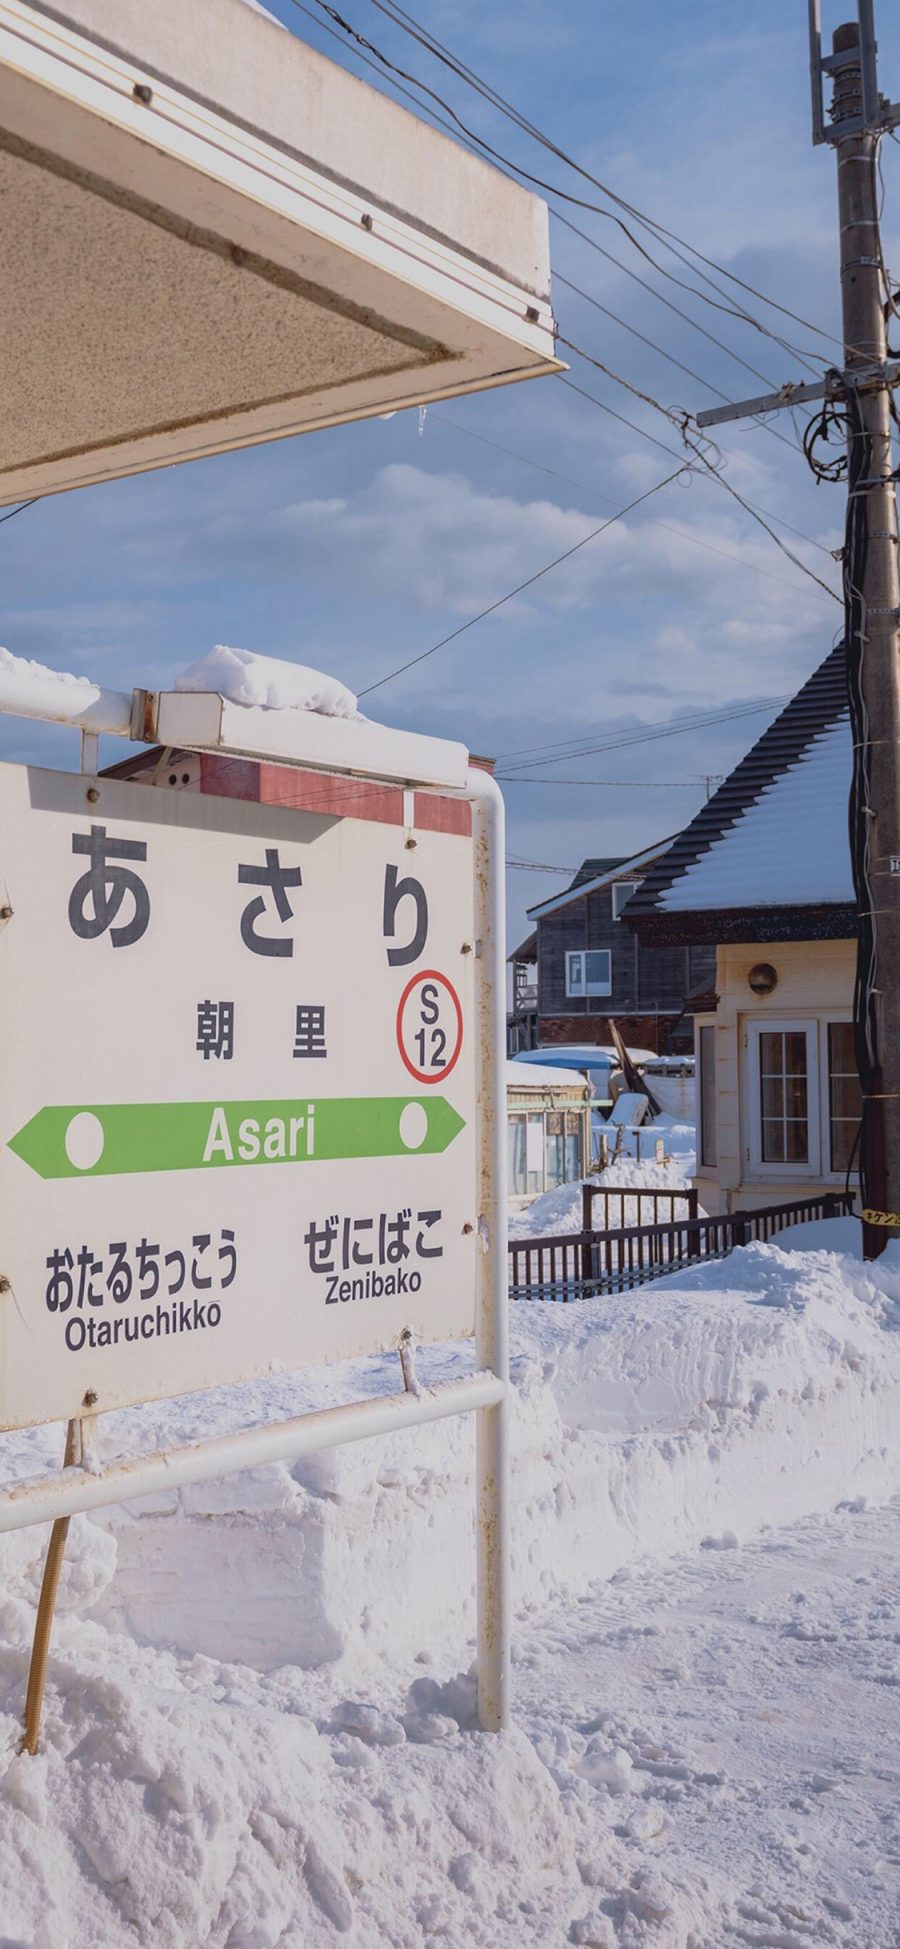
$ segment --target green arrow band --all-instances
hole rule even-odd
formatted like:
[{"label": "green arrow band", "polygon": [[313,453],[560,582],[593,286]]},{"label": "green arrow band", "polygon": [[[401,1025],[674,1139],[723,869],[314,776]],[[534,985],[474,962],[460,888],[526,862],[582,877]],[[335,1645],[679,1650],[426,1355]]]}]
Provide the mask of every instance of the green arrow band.
[{"label": "green arrow band", "polygon": [[379,1157],[445,1151],[465,1123],[445,1097],[328,1098],[315,1100],[45,1106],[9,1140],[9,1148],[44,1179],[198,1169],[256,1164]]}]

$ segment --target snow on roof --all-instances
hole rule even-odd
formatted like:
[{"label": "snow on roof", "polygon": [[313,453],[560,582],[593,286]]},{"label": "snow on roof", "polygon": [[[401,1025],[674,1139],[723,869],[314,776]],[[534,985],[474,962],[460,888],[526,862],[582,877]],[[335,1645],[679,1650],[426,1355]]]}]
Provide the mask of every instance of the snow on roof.
[{"label": "snow on roof", "polygon": [[853,893],[847,829],[847,810],[852,757],[849,721],[845,715],[807,746],[798,759],[771,782],[658,899],[658,906],[667,911],[691,911],[750,906],[817,905],[852,901]]},{"label": "snow on roof", "polygon": [[758,939],[760,926],[777,927],[777,939],[849,938],[856,930],[856,904],[852,890],[847,827],[847,807],[852,759],[844,649],[835,647],[671,845],[668,855],[652,864],[623,914],[642,940],[673,944],[702,940],[736,941]]},{"label": "snow on roof", "polygon": [[586,1080],[578,1069],[539,1064],[530,1065],[511,1060],[506,1065],[507,1091],[531,1091],[545,1092],[557,1089],[577,1090],[580,1086],[586,1091],[588,1086]]}]

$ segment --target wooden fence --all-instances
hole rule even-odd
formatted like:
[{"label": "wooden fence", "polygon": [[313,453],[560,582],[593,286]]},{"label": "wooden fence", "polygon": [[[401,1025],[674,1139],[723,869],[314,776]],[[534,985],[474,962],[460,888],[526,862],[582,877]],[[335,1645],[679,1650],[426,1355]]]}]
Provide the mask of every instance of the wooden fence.
[{"label": "wooden fence", "polygon": [[[582,1231],[586,1233],[596,1230],[623,1229],[628,1221],[641,1225],[672,1221],[678,1218],[696,1219],[698,1208],[698,1191],[694,1188],[677,1189],[650,1189],[642,1187],[608,1187],[588,1179],[582,1186]],[[626,1221],[626,1208],[635,1207],[633,1215]]]},{"label": "wooden fence", "polygon": [[[686,1203],[693,1197],[693,1209],[680,1216],[598,1230],[586,1227],[579,1232],[538,1238],[512,1239],[509,1243],[511,1298],[567,1302],[626,1291],[692,1264],[724,1257],[736,1247],[757,1240],[766,1241],[794,1224],[851,1213],[853,1195],[831,1191],[780,1205],[710,1217],[696,1216],[696,1194],[624,1191],[622,1198],[680,1199]],[[599,1193],[586,1185],[585,1196],[614,1198],[618,1192]]]}]

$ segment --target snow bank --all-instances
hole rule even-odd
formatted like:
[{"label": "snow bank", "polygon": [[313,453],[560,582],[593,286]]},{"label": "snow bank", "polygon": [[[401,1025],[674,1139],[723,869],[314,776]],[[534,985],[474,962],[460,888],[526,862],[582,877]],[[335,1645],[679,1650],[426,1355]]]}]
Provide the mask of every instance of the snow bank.
[{"label": "snow bank", "polygon": [[[596,1640],[597,1581],[702,1546],[725,1567],[753,1534],[817,1510],[882,1500],[900,1488],[900,1242],[874,1266],[836,1253],[757,1245],[629,1296],[582,1306],[517,1305],[513,1311],[514,1590],[520,1623],[533,1611],[546,1704],[531,1743],[520,1733],[493,1740],[473,1732],[469,1666],[473,1633],[472,1424],[448,1422],[133,1504],[97,1521],[73,1521],[51,1663],[42,1755],[15,1757],[44,1533],[29,1530],[0,1541],[0,1928],[16,1949],[306,1949],[346,1937],[360,1949],[414,1949],[433,1938],[453,1949],[580,1943],[599,1949],[703,1949],[733,1936],[752,1943],[851,1942],[827,1923],[802,1932],[749,1890],[763,1933],[740,1933],[751,1908],[730,1909],[722,1854],[696,1874],[654,1860],[655,1845],[682,1791],[718,1792],[719,1773],[626,1715],[610,1680],[626,1641],[654,1632],[639,1601],[618,1636],[600,1636],[594,1698],[559,1709],[580,1618]],[[124,1450],[397,1386],[396,1363],[385,1358],[109,1416],[104,1440]],[[37,1431],[0,1440],[3,1475],[33,1473],[54,1449],[59,1431]],[[422,1379],[433,1383],[471,1362],[470,1349],[444,1348],[421,1354]],[[658,1775],[666,1802],[645,1798]]]},{"label": "snow bank", "polygon": [[[641,1161],[638,1170],[644,1170],[653,1159],[655,1139],[663,1138],[667,1157],[678,1160],[681,1167],[681,1181],[688,1182],[696,1170],[696,1126],[692,1123],[677,1122],[673,1117],[662,1115],[653,1122],[639,1126],[637,1131],[625,1127],[622,1133],[622,1149],[625,1157],[636,1160],[639,1148]],[[606,1128],[611,1149],[617,1135],[617,1128],[601,1122],[594,1126],[594,1141],[596,1146],[598,1133]],[[604,1175],[604,1181],[613,1182],[607,1171]]]},{"label": "snow bank", "polygon": [[[441,1688],[423,1677],[398,1712],[352,1698],[315,1713],[290,1678],[254,1686],[237,1667],[218,1668],[206,1659],[181,1669],[172,1657],[111,1640],[97,1626],[63,1624],[41,1756],[11,1758],[0,1786],[0,1881],[3,1941],[18,1949],[233,1949],[317,1949],[345,1937],[360,1949],[423,1943],[544,1945],[554,1939],[562,1902],[569,1915],[585,1907],[571,1830],[554,1783],[523,1734],[491,1739],[461,1732],[472,1705],[472,1687]],[[9,1740],[16,1724],[0,1710],[0,1728]]]},{"label": "snow bank", "polygon": [[536,1197],[527,1207],[509,1213],[509,1237],[514,1238],[539,1237],[580,1231],[582,1219],[582,1180],[564,1184]]},{"label": "snow bank", "polygon": [[205,656],[175,678],[178,691],[214,692],[237,704],[274,709],[294,709],[360,721],[355,695],[338,680],[305,665],[272,658],[242,649],[217,645]]},{"label": "snow bank", "polygon": [[[699,1267],[628,1295],[568,1306],[521,1302],[513,1308],[514,1573],[518,1604],[531,1608],[648,1555],[661,1559],[727,1532],[743,1537],[860,1494],[879,1501],[900,1489],[900,1457],[895,1438],[900,1396],[900,1245],[891,1246],[876,1268],[835,1254],[753,1245],[712,1266]],[[371,1674],[427,1658],[452,1667],[469,1656],[474,1635],[472,1429],[467,1421],[451,1421],[126,1505],[85,1526],[103,1554],[93,1572],[94,1617],[140,1640],[273,1670],[284,1664]],[[105,1441],[118,1448],[188,1440],[218,1428],[397,1387],[396,1363],[387,1357],[197,1397],[110,1418]],[[33,1473],[42,1465],[47,1436],[5,1437],[4,1473]],[[471,1349],[445,1347],[421,1354],[422,1379],[431,1383],[472,1365]],[[25,1531],[14,1543],[19,1584],[33,1594],[42,1538]]]}]

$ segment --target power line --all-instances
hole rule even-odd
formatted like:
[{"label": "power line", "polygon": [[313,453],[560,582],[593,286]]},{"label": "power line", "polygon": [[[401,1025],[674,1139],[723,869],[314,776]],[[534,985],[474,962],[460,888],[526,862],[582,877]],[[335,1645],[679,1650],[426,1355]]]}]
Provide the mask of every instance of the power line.
[{"label": "power line", "polygon": [[743,368],[773,391],[778,391],[777,383],[750,363],[677,305],[663,293],[658,291],[643,277],[575,224],[561,212],[550,207],[554,219],[598,254],[614,265],[655,299]]},{"label": "power line", "polygon": [[[441,50],[436,56],[493,105],[568,166],[591,183],[649,233],[663,242],[671,254],[727,301],[722,305],[659,264],[614,210],[608,210],[544,180],[513,161],[470,128],[446,100],[422,80],[398,65],[325,0],[313,0],[313,4],[362,49],[368,51],[388,74],[399,76],[439,105],[470,141],[507,171],[554,196],[616,224],[639,254],[662,276],[716,308],[753,327],[806,365],[808,360],[802,352],[743,308],[737,310],[721,287],[685,259],[677,245],[685,242],[631,205],[577,163],[471,71]],[[823,338],[834,337],[753,288],[688,244],[684,245],[693,255],[765,303]],[[309,18],[309,9],[299,0],[292,3]],[[393,23],[421,38],[413,29],[395,18]],[[824,368],[829,363],[822,354],[812,353]],[[436,42],[428,51],[435,52],[441,45]],[[380,0],[372,1],[387,13]]]},{"label": "power line", "polygon": [[[677,428],[690,450],[707,470],[760,524],[789,559],[836,601],[840,600],[834,591],[792,553],[773,531],[756,505],[740,495],[724,476],[720,468],[709,459],[707,450],[712,445],[699,430],[692,434],[693,416],[684,409],[668,408],[581,347],[560,335],[559,342],[661,415]],[[627,422],[646,438],[653,438],[631,422]],[[812,546],[823,547],[810,537],[801,535]],[[593,403],[601,406],[602,410],[611,411],[602,403],[593,398]]]},{"label": "power line", "polygon": [[429,648],[359,692],[360,697],[367,696],[430,657],[487,616],[493,613],[572,556],[616,522],[666,486],[680,474],[690,469],[691,463],[687,462],[633,500],[575,544],[541,568],[514,588],[449,633]]},{"label": "power line", "polygon": [[[764,529],[789,560],[816,583],[835,601],[841,601],[835,592],[789,550],[767,524],[771,519],[830,557],[832,552],[803,532],[738,493],[725,478],[723,472],[709,458],[705,449],[712,445],[698,429],[693,441],[688,436],[688,429],[695,424],[694,416],[683,409],[668,408],[571,340],[560,335],[559,342],[645,404],[649,405],[672,424],[712,478],[718,481]],[[676,451],[567,377],[562,376],[559,382],[674,458]]]},{"label": "power line", "polygon": [[[695,447],[687,437],[691,416],[683,412],[679,420],[666,408],[616,373],[609,367],[568,340],[560,340],[581,357],[616,381],[635,396],[649,404],[679,428],[686,442],[706,469],[708,474],[736,499],[767,533],[786,557],[835,601],[841,601],[834,591],[792,553],[773,531],[757,506],[737,492],[708,458],[699,444]],[[675,450],[571,380],[563,376],[560,382],[603,411],[674,458]],[[827,555],[831,552],[775,515],[769,516]]]},{"label": "power line", "polygon": [[4,522],[9,521],[36,504],[41,497],[35,497],[22,503],[0,516],[0,526]]},{"label": "power line", "polygon": [[[514,764],[514,760],[534,760],[539,751],[554,750],[570,758],[587,758],[596,750],[606,750],[606,745],[616,751],[622,732],[608,731],[605,742],[597,731],[590,731],[586,737],[564,737],[539,745],[516,745],[513,750],[502,750],[495,755],[496,764]],[[711,723],[719,723],[722,714],[730,717],[735,712],[745,716],[752,711],[767,711],[787,702],[787,698],[758,698],[757,704],[724,704],[716,710],[694,711],[693,717],[678,717],[674,722],[678,731],[702,731]],[[645,725],[644,733],[635,733],[635,737],[654,737],[659,725]]]},{"label": "power line", "polygon": [[[628,332],[697,383],[701,388],[710,392],[724,402],[733,405],[738,403],[708,380],[690,368],[654,340],[648,337],[627,321],[557,271],[554,275],[554,282],[563,286]],[[787,438],[776,427],[769,424],[762,418],[757,417],[750,422],[761,428],[792,450],[797,450],[798,442]]]},{"label": "power line", "polygon": [[[604,374],[640,401],[650,406],[670,423],[683,438],[685,429],[693,417],[687,409],[666,407],[653,396],[627,379],[594,355],[586,351],[572,340],[558,333],[558,342]],[[713,444],[704,438],[704,447]]]},{"label": "power line", "polygon": [[[635,271],[576,225],[550,204],[549,208],[554,219],[619,269],[697,332],[770,389],[777,390],[777,383],[768,375],[761,372],[741,355],[651,285]],[[390,87],[435,126],[466,146],[474,155],[482,152],[477,138],[468,139],[458,123],[449,121],[391,74],[388,79]],[[361,65],[381,79],[385,79],[384,66],[369,58],[357,44],[349,47],[343,35],[313,12],[302,0],[293,0],[294,5],[320,32],[324,33]],[[683,284],[683,280],[673,280],[704,302],[705,294]],[[670,276],[649,257],[648,261],[665,277]],[[739,321],[742,314],[732,313]],[[510,163],[509,172],[516,167]]]},{"label": "power line", "polygon": [[763,516],[728,480],[723,473],[714,467],[699,445],[685,432],[685,442],[691,450],[696,452],[698,460],[717,479],[724,490],[743,507],[770,537],[785,556],[797,566],[815,583],[843,607],[843,600],[823,580],[804,564],[781,539]]},{"label": "power line", "polygon": [[[820,337],[839,343],[834,335],[789,309],[696,248],[676,233],[650,218],[636,206],[620,196],[549,137],[495,88],[441,42],[410,13],[393,0],[371,0],[378,10],[515,124],[575,173],[593,185],[611,202],[655,236],[666,241],[673,256],[684,262],[674,245],[679,245],[696,259],[772,309]],[[325,0],[315,0],[317,4],[350,33],[361,39]],[[404,74],[404,78],[427,91],[458,121],[452,108],[417,78]],[[744,320],[771,337],[776,336],[751,315],[743,312]],[[689,264],[690,269],[724,297],[719,286]],[[388,66],[395,65],[369,42],[364,42]],[[625,228],[611,212],[598,209],[596,213],[611,218]],[[625,229],[629,239],[639,251],[644,248]],[[474,139],[488,150],[489,145],[476,135]],[[554,194],[560,193],[550,186],[539,184]],[[502,157],[509,167],[519,168]],[[572,202],[580,200],[563,193]]]},{"label": "power line", "polygon": [[[505,167],[520,175],[524,175],[528,180],[536,183],[541,187],[553,194],[557,193],[552,187],[542,182],[541,179],[529,175],[529,172],[519,169],[506,158],[492,148],[491,145],[485,143],[472,131],[468,130],[456,113],[446,102],[425,84],[419,82],[417,78],[406,74],[406,71],[398,68],[385,55],[363,36],[362,36],[347,22],[343,18],[334,8],[327,4],[327,0],[314,0],[314,4],[318,6],[321,11],[325,13],[339,25],[345,33],[349,35],[352,40],[358,44],[360,48],[369,48],[373,54],[375,54],[379,62],[393,74],[401,75],[406,79],[411,81],[415,87],[420,87],[435,100],[441,104],[453,118],[453,120],[463,132],[467,136],[482,149],[491,154],[494,159],[499,162]],[[833,591],[809,570],[806,567],[779,539],[772,531],[766,520],[759,515],[756,510],[753,503],[738,496],[736,491],[728,487],[728,491],[733,494],[736,499],[740,500],[746,511],[753,518],[759,521],[764,530],[792,563],[795,566],[799,568],[823,589],[825,593],[829,594],[834,600],[840,600]],[[602,410],[606,412],[612,417],[617,418],[632,430],[641,433],[642,437],[653,440],[653,436],[649,435],[642,429],[635,426],[633,422],[628,421],[625,416],[616,414],[614,410],[598,400],[591,395],[585,393],[583,396],[591,400],[593,404],[597,406]],[[653,259],[633,237],[631,233],[624,224],[622,224],[620,219],[612,217],[612,220],[618,223],[630,240],[653,267],[663,276],[672,279],[672,274],[668,272]],[[653,405],[667,417],[672,418],[667,412],[665,408],[661,407],[658,402],[654,401],[647,395],[640,394],[636,388],[630,386],[628,382],[620,378],[619,375],[611,374],[611,376],[617,379],[619,383],[626,386],[628,390],[638,393],[638,396],[646,399],[648,403]],[[610,212],[604,211],[597,206],[583,204],[582,199],[568,197],[568,193],[560,191],[559,193],[567,200],[576,202],[582,207],[586,207],[594,209],[596,213],[608,217],[612,216]],[[769,331],[768,336],[775,338],[776,342],[784,348],[792,352],[801,359],[801,363],[806,363],[802,356],[797,352],[797,348],[789,346],[786,341]],[[315,21],[317,16],[311,14],[309,8],[303,4],[303,0],[293,0],[293,4],[307,17]],[[766,328],[761,325],[759,321],[751,318],[745,313],[737,313],[732,310],[732,315],[739,317],[743,317],[745,321],[753,324],[761,331],[766,331]],[[705,299],[705,294],[697,291],[695,287],[691,286],[684,286],[682,280],[674,278],[673,281],[689,291],[694,295]],[[721,476],[704,455],[704,463],[709,471],[717,478],[721,478]],[[673,450],[657,440],[652,442],[658,446],[673,457],[678,457],[673,454]],[[400,92],[406,95],[408,99],[412,99],[417,107],[422,105],[417,102],[415,97],[410,97],[405,89],[401,89]],[[542,141],[544,140],[539,131],[534,131],[538,139]],[[809,541],[815,546],[821,546],[819,544],[811,542],[811,537],[802,537]],[[366,59],[365,64],[371,68],[374,64]],[[778,524],[790,528],[790,524],[781,522]],[[600,187],[604,189],[604,193],[614,194],[605,190],[605,186],[601,184]],[[573,164],[571,165],[580,170],[580,165]],[[648,225],[650,220],[640,219]],[[583,354],[581,355],[590,358],[591,355]],[[621,202],[622,199],[614,198],[614,200]],[[783,310],[783,307],[776,306],[777,309]],[[600,369],[608,371],[608,368],[602,367]],[[767,302],[775,303],[775,301],[763,300]],[[808,321],[799,320],[802,323],[807,323]],[[332,32],[331,28],[324,31]],[[598,360],[591,362],[599,364]],[[573,390],[580,390],[576,386]],[[725,275],[732,276],[731,272]],[[741,280],[735,280],[736,282],[741,283]],[[818,330],[815,326],[811,329]],[[338,36],[332,36],[335,38],[341,38]],[[624,204],[623,207],[631,207]],[[705,302],[711,302],[707,298]],[[572,349],[578,350],[572,345]],[[780,434],[775,437],[783,437]],[[790,446],[790,442],[784,442]],[[586,238],[585,241],[592,241]],[[745,287],[751,290],[752,287]],[[678,256],[678,252],[673,253]],[[793,316],[797,314],[787,314]],[[764,380],[764,384],[769,382]],[[724,481],[722,485],[727,485]],[[444,645],[438,645],[437,647],[441,647]],[[827,333],[822,335],[829,336]],[[317,22],[318,26],[322,24]],[[586,173],[581,170],[580,173]],[[577,232],[580,235],[584,233]],[[712,260],[703,260],[708,262]],[[706,283],[710,280],[704,280]],[[823,360],[822,363],[828,363]],[[750,369],[755,371],[754,367]],[[522,124],[530,127],[530,125]],[[596,179],[590,178],[592,181]],[[673,420],[673,423],[678,423]],[[659,228],[659,226],[652,226]]]},{"label": "power line", "polygon": [[[583,482],[468,427],[430,406],[428,410],[429,419],[438,421],[450,427],[455,431],[566,484],[604,503],[604,498],[595,487]],[[794,590],[796,586],[737,553],[706,541],[687,528],[668,523],[656,517],[647,517],[648,525],[653,525],[679,538],[774,582],[783,587]]]},{"label": "power line", "polygon": [[567,376],[561,376],[558,383],[573,391],[628,428],[673,458],[678,458],[677,451],[658,439],[636,423],[614,409],[605,402],[599,400]]},{"label": "power line", "polygon": [[662,781],[654,779],[642,780],[547,778],[539,778],[513,772],[509,774],[496,772],[497,782],[523,784],[574,786],[598,786],[615,790],[624,789],[689,789],[696,793],[699,788],[699,780]]},{"label": "power line", "polygon": [[514,858],[507,858],[505,863],[507,868],[513,870],[524,870],[546,872],[557,874],[571,874],[577,870],[574,866],[554,865],[541,862],[536,862]]},{"label": "power line", "polygon": [[[653,726],[628,734],[612,734],[603,739],[560,740],[555,746],[548,744],[522,748],[498,756],[496,763],[505,765],[510,772],[536,765],[542,766],[606,752],[665,737],[703,729],[749,715],[767,712],[783,707],[790,700],[789,695],[762,700],[748,705],[731,705],[714,712],[708,712],[661,726]],[[556,749],[558,756],[541,758],[535,754]]]}]

